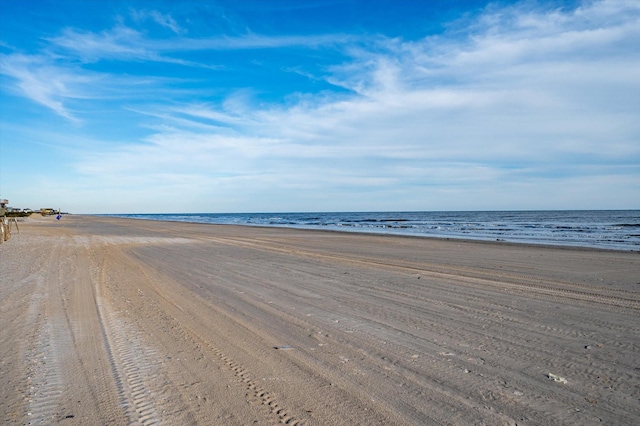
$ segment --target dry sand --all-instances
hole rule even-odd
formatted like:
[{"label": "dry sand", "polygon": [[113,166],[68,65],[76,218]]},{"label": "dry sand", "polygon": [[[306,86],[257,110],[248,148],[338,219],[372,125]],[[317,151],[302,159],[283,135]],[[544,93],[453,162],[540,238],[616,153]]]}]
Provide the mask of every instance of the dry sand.
[{"label": "dry sand", "polygon": [[323,425],[430,424],[530,424],[623,425],[640,424],[640,253],[618,252],[282,229],[169,223],[67,215],[59,223],[53,218],[24,221],[8,242],[0,246],[0,416],[4,424],[120,425],[125,424],[207,425],[292,424]]}]

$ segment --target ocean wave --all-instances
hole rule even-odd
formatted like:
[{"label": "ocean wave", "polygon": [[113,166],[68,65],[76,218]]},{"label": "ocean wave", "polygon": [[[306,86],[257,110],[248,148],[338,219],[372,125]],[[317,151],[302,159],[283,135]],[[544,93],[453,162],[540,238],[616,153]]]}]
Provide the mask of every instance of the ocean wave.
[{"label": "ocean wave", "polygon": [[125,214],[113,216],[159,220],[224,224],[307,228],[424,236],[486,240],[495,240],[543,244],[556,244],[628,250],[636,250],[640,243],[640,233],[631,231],[640,228],[640,211],[539,211],[497,212],[393,212],[367,213],[363,212],[345,213],[241,213],[209,214],[205,213],[157,214]]}]

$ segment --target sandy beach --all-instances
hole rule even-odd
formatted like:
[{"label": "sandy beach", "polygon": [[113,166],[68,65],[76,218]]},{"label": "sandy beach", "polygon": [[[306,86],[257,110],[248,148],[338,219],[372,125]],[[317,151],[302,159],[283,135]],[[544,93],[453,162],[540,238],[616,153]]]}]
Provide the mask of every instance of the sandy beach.
[{"label": "sandy beach", "polygon": [[54,217],[27,219],[0,249],[0,418],[7,424],[122,425],[133,424],[198,425],[628,425],[640,423],[640,253],[287,229],[159,222],[72,215],[56,221]]}]

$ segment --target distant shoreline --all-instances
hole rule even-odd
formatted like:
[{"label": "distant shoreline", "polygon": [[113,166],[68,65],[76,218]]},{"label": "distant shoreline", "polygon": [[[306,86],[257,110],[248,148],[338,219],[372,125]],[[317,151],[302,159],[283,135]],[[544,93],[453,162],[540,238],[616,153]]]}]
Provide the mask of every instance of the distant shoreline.
[{"label": "distant shoreline", "polygon": [[[640,210],[567,210],[560,211],[424,212],[339,212],[331,213],[313,212],[291,213],[195,213],[183,214],[178,213],[164,214],[101,214],[93,216],[106,217],[115,217],[184,223],[196,223],[305,229],[339,232],[405,236],[410,237],[476,241],[509,244],[562,247],[628,252],[640,251]],[[626,216],[622,219],[632,222],[609,225],[599,223],[595,225],[576,219],[575,216],[595,216],[599,221],[604,216]],[[555,216],[556,225],[544,216]],[[535,222],[537,216],[542,216],[546,221]],[[520,216],[530,216],[525,218],[530,222],[523,222]],[[565,217],[570,217],[573,222],[567,224]],[[485,222],[476,220],[476,216],[481,216]],[[509,216],[506,219],[493,216]]]}]

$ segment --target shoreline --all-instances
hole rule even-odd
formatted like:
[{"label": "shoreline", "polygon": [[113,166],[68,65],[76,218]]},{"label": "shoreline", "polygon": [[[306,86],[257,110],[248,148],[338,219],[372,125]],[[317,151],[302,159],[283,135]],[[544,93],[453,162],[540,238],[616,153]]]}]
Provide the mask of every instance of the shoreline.
[{"label": "shoreline", "polygon": [[365,235],[370,235],[394,237],[441,240],[442,241],[460,241],[470,243],[493,244],[520,246],[526,246],[548,248],[554,248],[570,250],[600,251],[607,252],[632,253],[640,253],[640,248],[636,249],[621,249],[602,247],[598,247],[579,245],[544,243],[511,241],[508,240],[471,238],[467,237],[447,236],[448,237],[422,234],[397,233],[391,232],[387,233],[383,232],[355,230],[327,229],[322,229],[311,227],[250,224],[229,224],[213,223],[190,221],[176,221],[164,219],[154,219],[130,217],[111,215],[73,215],[76,216],[82,216],[112,218],[139,220],[153,222],[180,223],[199,225],[230,226],[246,227],[288,229],[293,229],[316,232],[324,232]]},{"label": "shoreline", "polygon": [[57,222],[54,217],[25,221],[7,244],[0,245],[0,304],[2,377],[0,381],[0,416],[9,423],[124,424],[135,422],[156,422],[164,424],[305,424],[309,425],[440,424],[634,424],[639,420],[637,358],[640,347],[640,258],[635,253],[475,241],[463,241],[378,234],[129,219],[87,215],[70,215]]}]

